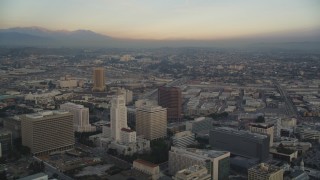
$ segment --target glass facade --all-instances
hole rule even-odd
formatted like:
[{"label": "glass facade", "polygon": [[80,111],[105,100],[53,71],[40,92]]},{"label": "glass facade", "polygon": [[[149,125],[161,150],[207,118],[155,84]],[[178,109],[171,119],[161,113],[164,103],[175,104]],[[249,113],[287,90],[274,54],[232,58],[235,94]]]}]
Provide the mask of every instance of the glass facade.
[{"label": "glass facade", "polygon": [[219,160],[218,173],[218,179],[221,180],[228,180],[229,173],[230,169],[230,159],[231,158],[227,157],[226,158]]}]

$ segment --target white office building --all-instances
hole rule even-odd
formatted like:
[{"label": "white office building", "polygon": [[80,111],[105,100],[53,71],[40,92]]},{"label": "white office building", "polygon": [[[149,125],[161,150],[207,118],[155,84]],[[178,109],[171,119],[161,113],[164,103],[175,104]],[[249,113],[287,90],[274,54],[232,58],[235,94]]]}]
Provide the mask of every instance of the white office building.
[{"label": "white office building", "polygon": [[119,154],[124,154],[129,155],[137,152],[141,152],[150,149],[150,142],[147,140],[140,137],[137,137],[136,132],[130,129],[127,124],[127,109],[125,105],[125,100],[123,95],[119,95],[112,99],[110,112],[111,118],[110,124],[103,126],[102,130],[103,130],[102,134],[91,136],[89,139],[93,140],[96,144],[107,149],[116,149]]}]

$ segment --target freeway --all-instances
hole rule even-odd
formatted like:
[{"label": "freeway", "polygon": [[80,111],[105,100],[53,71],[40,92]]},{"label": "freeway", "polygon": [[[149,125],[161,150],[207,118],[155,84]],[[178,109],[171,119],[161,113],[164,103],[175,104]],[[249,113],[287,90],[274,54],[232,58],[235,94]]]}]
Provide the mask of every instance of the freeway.
[{"label": "freeway", "polygon": [[269,90],[273,90],[276,88],[272,87],[258,86],[240,86],[230,85],[214,84],[191,84],[187,85],[190,87],[207,88],[227,88],[244,89],[256,89]]},{"label": "freeway", "polygon": [[286,114],[297,118],[298,117],[298,113],[293,104],[291,100],[291,98],[289,98],[287,92],[281,87],[279,83],[275,82],[274,83],[274,84],[278,90],[281,95],[284,99],[286,106]]}]

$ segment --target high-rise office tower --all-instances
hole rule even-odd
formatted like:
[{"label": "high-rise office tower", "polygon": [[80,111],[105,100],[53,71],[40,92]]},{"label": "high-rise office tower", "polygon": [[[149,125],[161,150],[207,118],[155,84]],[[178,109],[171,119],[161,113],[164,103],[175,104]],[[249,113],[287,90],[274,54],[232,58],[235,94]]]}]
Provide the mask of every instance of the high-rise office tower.
[{"label": "high-rise office tower", "polygon": [[129,90],[124,88],[120,88],[117,90],[117,94],[121,95],[119,94],[121,94],[125,97],[126,103],[127,106],[129,104],[132,103],[133,98],[133,94],[132,91]]},{"label": "high-rise office tower", "polygon": [[94,84],[93,85],[93,89],[91,90],[96,91],[104,91],[105,89],[105,69],[101,67],[97,67],[99,68],[94,68],[93,73],[93,80]]},{"label": "high-rise office tower", "polygon": [[167,111],[166,109],[161,107],[162,106],[150,106],[146,105],[138,108],[137,107],[136,114],[136,127],[137,135],[143,135],[145,139],[152,140],[161,138],[166,137],[167,133]]},{"label": "high-rise office tower", "polygon": [[168,121],[172,122],[176,121],[180,121],[182,117],[182,96],[180,88],[176,87],[163,87],[165,86],[158,88],[158,104],[163,107],[167,109],[167,117]]},{"label": "high-rise office tower", "polygon": [[89,108],[87,108],[82,105],[80,105],[72,103],[67,103],[60,105],[60,109],[68,111],[72,113],[73,115],[73,121],[74,131],[79,132],[91,132],[96,130],[96,128],[95,127],[90,125],[89,120]]},{"label": "high-rise office tower", "polygon": [[73,148],[75,143],[74,135],[73,122],[73,116],[70,112],[62,110],[58,110],[54,111],[45,111],[37,113],[24,115],[21,118],[22,143],[24,146],[28,146],[33,154],[48,154],[52,152],[59,151],[67,150]]}]

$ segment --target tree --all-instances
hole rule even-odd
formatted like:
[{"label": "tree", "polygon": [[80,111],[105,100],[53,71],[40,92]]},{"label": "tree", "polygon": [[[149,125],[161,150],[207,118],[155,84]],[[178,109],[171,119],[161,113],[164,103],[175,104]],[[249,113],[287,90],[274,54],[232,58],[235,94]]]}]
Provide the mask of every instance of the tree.
[{"label": "tree", "polygon": [[3,180],[7,180],[6,171],[2,171],[1,173],[0,171],[0,179]]},{"label": "tree", "polygon": [[58,177],[60,176],[56,173],[54,173],[52,177],[56,179],[60,178]]},{"label": "tree", "polygon": [[258,123],[264,123],[265,122],[265,118],[263,116],[259,116],[256,120],[255,122]]},{"label": "tree", "polygon": [[25,146],[21,146],[20,149],[21,154],[26,156],[29,155],[30,155],[31,151],[29,147]]}]

